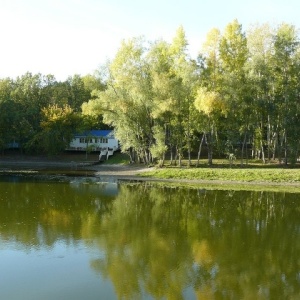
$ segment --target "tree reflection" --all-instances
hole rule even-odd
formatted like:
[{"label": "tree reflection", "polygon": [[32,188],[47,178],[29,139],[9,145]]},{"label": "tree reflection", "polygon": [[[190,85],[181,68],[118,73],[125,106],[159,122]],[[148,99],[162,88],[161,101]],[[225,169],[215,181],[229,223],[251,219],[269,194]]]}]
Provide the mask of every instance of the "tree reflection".
[{"label": "tree reflection", "polygon": [[19,182],[17,190],[14,186],[0,183],[1,192],[0,201],[0,239],[15,239],[27,249],[52,245],[59,239],[64,239],[68,243],[83,239],[88,246],[98,250],[100,255],[91,258],[91,268],[112,282],[118,299],[138,299],[147,294],[156,299],[233,299],[299,298],[300,294],[300,279],[298,254],[300,250],[299,228],[300,222],[300,206],[298,194],[254,192],[211,191],[182,189],[154,188],[146,185],[120,186],[117,196],[105,194],[103,186],[93,184],[75,185],[63,183],[38,182],[38,187],[31,182]]},{"label": "tree reflection", "polygon": [[[292,295],[299,295],[299,289],[294,280],[299,280],[298,269],[299,265],[296,253],[299,249],[299,243],[296,238],[299,234],[299,206],[296,202],[298,195],[286,194],[247,192],[213,192],[199,193],[189,190],[179,190],[173,191],[153,188],[149,191],[145,186],[123,187],[113,204],[112,213],[104,223],[106,235],[101,235],[99,239],[106,254],[105,258],[97,260],[97,264],[93,264],[94,268],[114,282],[119,298],[132,299],[139,291],[144,290],[155,298],[182,299],[184,290],[193,286],[196,297],[244,298],[253,296],[258,299],[280,294],[284,296],[293,289]],[[117,265],[119,261],[123,280],[132,279],[132,291],[125,290],[120,282],[113,280],[110,267]],[[287,280],[290,271],[294,279]],[[282,272],[286,273],[283,283]]]},{"label": "tree reflection", "polygon": [[23,178],[14,184],[8,184],[5,182],[0,182],[1,195],[0,196],[0,231],[2,239],[12,239],[17,241],[26,248],[38,248],[46,245],[51,247],[58,239],[62,238],[67,241],[78,240],[82,238],[82,230],[86,223],[85,217],[90,215],[98,217],[109,211],[110,204],[113,198],[103,194],[103,187],[95,185],[80,184],[76,185],[65,182],[40,181],[33,178]]}]

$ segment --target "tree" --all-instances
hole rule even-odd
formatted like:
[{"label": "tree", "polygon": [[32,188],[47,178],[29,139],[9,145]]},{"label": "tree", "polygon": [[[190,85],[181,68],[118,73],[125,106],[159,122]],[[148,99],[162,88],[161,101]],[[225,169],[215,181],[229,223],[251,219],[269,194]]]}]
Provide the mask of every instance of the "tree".
[{"label": "tree", "polygon": [[[171,154],[171,163],[173,159],[173,149],[175,146],[176,152],[175,159],[177,156],[180,166],[184,149],[188,150],[189,163],[190,162],[191,144],[192,126],[191,109],[193,101],[193,92],[196,79],[195,73],[196,69],[196,63],[190,59],[187,53],[187,48],[188,44],[183,27],[179,27],[171,44],[169,44],[164,41],[158,41],[152,46],[148,55],[149,63],[151,70],[152,82],[154,98],[153,101],[153,115],[155,119],[156,131],[160,129],[160,136],[165,135],[165,144],[169,147]],[[157,144],[160,149],[167,149],[161,148],[160,143]],[[153,149],[157,146],[154,143]],[[165,152],[161,152],[163,157]]]},{"label": "tree", "polygon": [[50,105],[42,109],[42,120],[41,125],[42,131],[35,137],[35,141],[38,146],[45,152],[50,155],[57,154],[65,150],[70,143],[79,125],[80,119],[78,114],[74,113],[73,109],[68,105],[61,107],[57,105]]},{"label": "tree", "polygon": [[196,63],[191,59],[187,53],[188,42],[183,28],[181,25],[177,30],[170,47],[172,60],[172,69],[177,79],[177,82],[175,92],[175,112],[177,113],[175,116],[175,133],[177,137],[177,144],[176,146],[179,159],[179,164],[181,167],[181,159],[183,156],[183,151],[186,147],[188,151],[188,166],[191,162],[191,147],[192,123],[193,123],[191,111],[193,106],[193,96],[196,80]]},{"label": "tree", "polygon": [[100,91],[106,89],[106,85],[103,83],[101,78],[99,74],[95,73],[94,75],[88,74],[90,75],[83,76],[82,79],[84,86],[85,90],[89,92],[90,94],[90,96],[92,96],[92,92],[96,90]]},{"label": "tree", "polygon": [[163,162],[167,143],[171,149],[175,146],[180,166],[184,147],[186,143],[190,154],[191,128],[190,109],[192,105],[192,95],[195,65],[187,55],[187,42],[183,28],[180,26],[171,45],[161,40],[156,42],[146,51],[144,39],[132,39],[128,41],[123,41],[121,47],[113,61],[108,64],[107,69],[108,78],[105,84],[108,89],[96,92],[98,98],[82,106],[83,112],[93,114],[92,110],[96,108],[98,113],[102,113],[104,122],[114,127],[116,136],[119,140],[123,150],[128,152],[133,161],[137,155],[139,160],[148,164],[152,162],[154,156]]},{"label": "tree", "polygon": [[[218,117],[218,111],[225,111],[225,102],[221,103],[221,93],[220,95],[222,81],[221,64],[219,50],[221,38],[220,30],[213,28],[208,34],[198,58],[199,78],[194,104],[200,115],[198,115],[198,131],[202,132],[202,137],[200,143],[198,155],[198,163],[200,158],[201,148],[204,140],[206,141],[208,156],[208,164],[212,166],[213,150],[216,138],[218,135],[218,124],[220,120],[220,114]],[[218,107],[214,106],[218,103]]]},{"label": "tree", "polygon": [[[228,118],[230,124],[236,124],[236,128],[231,128],[231,131],[236,131],[235,135],[238,136],[238,135],[242,136],[242,145],[241,162],[243,165],[244,148],[246,144],[249,127],[251,122],[252,112],[251,108],[253,99],[251,93],[248,77],[248,73],[246,69],[246,65],[249,55],[247,44],[247,39],[245,34],[242,30],[242,25],[235,20],[226,26],[225,30],[220,42],[220,55],[222,74],[222,90],[221,92],[229,107],[227,119]],[[236,144],[235,140],[230,140],[231,143]]]},{"label": "tree", "polygon": [[0,150],[4,150],[11,141],[12,143],[14,139],[15,117],[14,115],[15,111],[15,105],[11,99],[12,85],[12,81],[8,78],[6,79],[0,80]]},{"label": "tree", "polygon": [[[264,149],[264,145],[267,144],[267,153],[268,161],[270,161],[272,151],[275,156],[276,142],[275,119],[274,99],[272,90],[274,86],[274,77],[272,73],[272,69],[271,60],[273,48],[272,37],[273,35],[272,30],[268,24],[263,24],[261,25],[257,25],[249,29],[247,36],[249,52],[251,59],[248,60],[247,66],[249,69],[249,76],[252,88],[251,88],[254,101],[252,107],[252,111],[254,111],[252,123],[253,131],[253,151],[256,157],[262,157],[262,160],[265,161]],[[267,131],[267,140],[265,143],[264,132]]]},{"label": "tree", "polygon": [[216,128],[217,128],[217,124],[220,119],[221,114],[225,115],[227,112],[227,108],[223,100],[217,92],[209,91],[205,88],[199,88],[195,99],[194,104],[197,110],[202,113],[204,118],[207,118],[207,129],[204,129],[205,134],[208,135],[207,140],[208,160],[208,164],[212,166],[212,159],[213,145],[212,138],[215,134]]},{"label": "tree", "polygon": [[278,115],[278,126],[281,143],[283,149],[284,161],[286,165],[288,162],[288,155],[294,163],[297,156],[299,145],[299,139],[296,133],[299,129],[299,119],[298,115],[299,109],[298,98],[299,85],[298,81],[299,69],[299,39],[298,39],[295,27],[284,23],[278,27],[273,41],[274,45],[274,54],[272,58],[273,71],[275,82],[275,96],[274,94]]},{"label": "tree", "polygon": [[68,87],[68,104],[73,108],[75,112],[79,112],[82,104],[88,101],[91,97],[91,92],[89,88],[88,79],[87,77],[84,81],[84,79],[79,75],[75,75],[67,79],[66,83]]},{"label": "tree", "polygon": [[119,139],[122,150],[130,155],[132,161],[135,161],[135,155],[142,161],[148,164],[152,161],[150,148],[153,143],[153,131],[152,133],[153,120],[151,113],[152,98],[151,91],[151,80],[149,74],[149,67],[144,57],[145,49],[143,39],[132,39],[128,41],[123,41],[121,46],[114,60],[110,62],[107,68],[108,79],[106,83],[107,89],[104,91],[99,91],[93,94],[97,95],[97,99],[90,101],[88,105],[83,105],[82,109],[84,113],[90,111],[89,107],[99,108],[97,112],[103,114],[103,121],[110,126],[114,127],[116,137]]}]

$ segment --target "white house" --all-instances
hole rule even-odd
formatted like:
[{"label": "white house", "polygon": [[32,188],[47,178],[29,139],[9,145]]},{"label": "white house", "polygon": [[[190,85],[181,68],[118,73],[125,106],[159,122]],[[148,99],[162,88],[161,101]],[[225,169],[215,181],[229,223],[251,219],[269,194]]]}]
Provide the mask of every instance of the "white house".
[{"label": "white house", "polygon": [[101,156],[106,156],[106,158],[111,155],[117,150],[119,149],[119,145],[118,141],[114,136],[114,130],[90,130],[92,131],[87,131],[80,133],[75,134],[73,139],[70,144],[67,150],[85,151],[87,148],[91,151],[100,151],[99,160],[101,160]]}]

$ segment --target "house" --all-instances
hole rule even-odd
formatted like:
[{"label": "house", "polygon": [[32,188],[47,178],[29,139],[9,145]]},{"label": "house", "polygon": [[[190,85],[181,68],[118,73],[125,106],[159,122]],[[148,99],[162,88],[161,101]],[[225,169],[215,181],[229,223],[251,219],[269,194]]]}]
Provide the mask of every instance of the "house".
[{"label": "house", "polygon": [[7,144],[6,148],[9,149],[19,149],[19,143],[14,140],[13,141]]},{"label": "house", "polygon": [[67,150],[80,151],[86,151],[87,148],[91,151],[100,151],[99,160],[101,160],[101,155],[103,158],[104,154],[108,159],[108,156],[112,155],[115,151],[119,149],[119,144],[118,140],[114,136],[114,130],[90,130],[92,131],[87,131],[80,133],[75,134],[73,139],[70,144]]}]

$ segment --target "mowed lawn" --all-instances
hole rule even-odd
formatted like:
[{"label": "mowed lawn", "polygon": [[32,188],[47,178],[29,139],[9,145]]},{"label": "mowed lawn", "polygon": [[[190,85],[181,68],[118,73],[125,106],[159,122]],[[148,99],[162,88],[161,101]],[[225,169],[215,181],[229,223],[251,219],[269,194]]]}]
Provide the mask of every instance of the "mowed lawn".
[{"label": "mowed lawn", "polygon": [[217,180],[230,181],[253,182],[271,182],[278,183],[282,182],[295,183],[300,183],[300,168],[298,167],[291,168],[276,164],[269,165],[265,165],[254,163],[247,165],[249,166],[244,165],[243,167],[237,166],[229,167],[231,166],[220,164],[217,160],[217,163],[211,167],[207,167],[206,165],[201,165],[198,167],[193,166],[189,168],[185,166],[181,168],[167,165],[162,168],[156,168],[139,175],[143,176],[167,179],[176,179],[199,180]]}]

